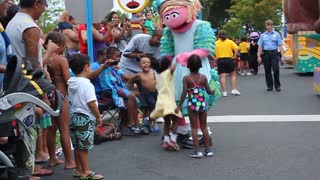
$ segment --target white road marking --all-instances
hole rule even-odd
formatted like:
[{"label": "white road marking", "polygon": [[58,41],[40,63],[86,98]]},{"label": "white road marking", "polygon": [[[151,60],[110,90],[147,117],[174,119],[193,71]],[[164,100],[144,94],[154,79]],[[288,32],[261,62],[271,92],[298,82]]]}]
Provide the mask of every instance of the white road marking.
[{"label": "white road marking", "polygon": [[[211,123],[216,122],[315,122],[320,121],[320,115],[232,115],[228,116],[208,116],[207,121]],[[187,123],[189,123],[189,119],[187,117],[186,119]]]}]

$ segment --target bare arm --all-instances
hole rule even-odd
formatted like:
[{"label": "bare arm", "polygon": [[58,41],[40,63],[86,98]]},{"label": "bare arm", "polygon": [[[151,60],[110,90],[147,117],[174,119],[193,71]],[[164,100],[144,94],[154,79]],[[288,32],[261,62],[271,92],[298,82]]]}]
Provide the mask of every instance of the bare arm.
[{"label": "bare arm", "polygon": [[136,81],[139,79],[140,79],[140,73],[139,73],[135,75],[128,80],[128,84],[132,84],[131,83]]},{"label": "bare arm", "polygon": [[185,76],[183,79],[183,88],[182,93],[181,95],[179,104],[175,111],[177,114],[181,109],[181,107],[184,101],[187,94],[187,80]]},{"label": "bare arm", "polygon": [[79,40],[78,34],[73,30],[69,29],[65,29],[64,31],[63,29],[63,34],[67,36],[71,41],[78,42]]},{"label": "bare arm", "polygon": [[59,22],[69,22],[70,17],[70,13],[66,10],[65,9],[59,19]]},{"label": "bare arm", "polygon": [[283,46],[281,44],[279,47],[280,52],[282,57],[284,57],[284,51],[285,53]]},{"label": "bare arm", "polygon": [[131,52],[133,53],[124,54],[125,57],[130,58],[141,58],[141,55],[139,55],[143,53]]},{"label": "bare arm", "polygon": [[84,44],[88,43],[87,42],[87,31],[85,30],[81,30],[81,37]]},{"label": "bare arm", "polygon": [[132,30],[130,21],[128,21],[124,23],[128,26],[125,27],[125,34],[126,38],[133,36],[132,35]]},{"label": "bare arm", "polygon": [[97,78],[104,69],[110,66],[110,62],[114,61],[112,60],[108,59],[103,63],[105,64],[103,64],[96,70],[92,72],[91,73],[89,77],[90,80],[93,80]]},{"label": "bare arm", "polygon": [[261,57],[262,52],[262,48],[263,47],[259,46],[258,47],[257,57]]},{"label": "bare arm", "polygon": [[259,46],[258,47],[257,59],[260,65],[262,61],[261,56],[262,52],[262,48],[263,47]]},{"label": "bare arm", "polygon": [[43,62],[44,66],[46,63],[47,65],[49,61],[54,52],[59,48],[57,45],[50,40],[49,40],[47,45],[46,48],[47,49],[44,55],[43,56]]},{"label": "bare arm", "polygon": [[100,115],[100,113],[96,104],[96,101],[92,101],[88,103],[88,106],[91,111],[95,116],[96,118],[97,125],[99,128],[102,124],[102,121]]},{"label": "bare arm", "polygon": [[0,65],[0,73],[4,73],[6,69],[6,66],[2,65]]},{"label": "bare arm", "polygon": [[33,68],[37,68],[40,66],[39,61],[39,49],[40,31],[39,29],[35,27],[32,27],[27,29],[23,32],[22,37],[25,43],[26,57],[31,58],[32,60],[32,64]]},{"label": "bare arm", "polygon": [[121,29],[120,33],[117,33],[117,32],[114,28],[112,34],[115,42],[117,42],[123,39],[125,32],[125,27],[121,28]]},{"label": "bare arm", "polygon": [[170,69],[171,73],[172,74],[173,74],[176,68],[177,64],[178,63],[176,63],[172,65]]},{"label": "bare arm", "polygon": [[112,30],[108,30],[106,34],[103,36],[99,33],[99,31],[93,28],[92,31],[93,35],[93,39],[100,42],[107,43],[108,43],[108,40],[107,39],[111,31]]},{"label": "bare arm", "polygon": [[233,59],[236,59],[239,51],[238,49],[234,49],[234,55]]},{"label": "bare arm", "polygon": [[70,78],[71,77],[69,71],[69,67],[67,59],[63,57],[61,57],[60,61],[59,59],[60,63],[60,66],[62,74],[62,78],[63,78],[65,84],[67,84],[67,82]]}]

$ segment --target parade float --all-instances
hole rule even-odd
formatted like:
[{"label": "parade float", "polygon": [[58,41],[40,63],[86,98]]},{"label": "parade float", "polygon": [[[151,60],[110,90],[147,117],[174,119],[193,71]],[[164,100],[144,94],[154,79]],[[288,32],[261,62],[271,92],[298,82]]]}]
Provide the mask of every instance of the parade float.
[{"label": "parade float", "polygon": [[320,95],[320,69],[319,67],[315,67],[317,68],[314,68],[314,78],[313,87],[316,94]]},{"label": "parade float", "polygon": [[[311,0],[307,1],[303,0],[284,0],[283,2],[284,12],[286,20],[286,24],[288,28],[288,32],[293,35],[293,63],[296,70],[302,72],[314,72],[314,79],[313,86],[316,93],[320,95],[320,65],[319,61],[320,53],[320,36],[318,33],[320,33],[320,16],[319,12],[320,2],[319,0]],[[300,33],[306,31],[315,31],[316,33]]]},{"label": "parade float", "polygon": [[294,68],[297,73],[303,73],[314,72],[314,68],[316,67],[320,67],[320,35],[313,31],[300,31],[292,35],[293,40],[292,53],[292,64]]},{"label": "parade float", "polygon": [[290,34],[288,34],[287,37],[285,37],[283,41],[285,50],[284,55],[285,61],[288,63],[286,64],[292,65],[293,60],[292,53],[292,49],[293,45],[292,40],[292,35]]},{"label": "parade float", "polygon": [[131,13],[132,14],[132,18],[130,19],[131,23],[131,26],[133,35],[135,35],[141,32],[141,28],[139,23],[139,19],[136,17],[136,13],[139,13],[143,11],[149,4],[150,3],[149,0],[117,0],[118,4],[121,8],[121,9],[127,13]]}]

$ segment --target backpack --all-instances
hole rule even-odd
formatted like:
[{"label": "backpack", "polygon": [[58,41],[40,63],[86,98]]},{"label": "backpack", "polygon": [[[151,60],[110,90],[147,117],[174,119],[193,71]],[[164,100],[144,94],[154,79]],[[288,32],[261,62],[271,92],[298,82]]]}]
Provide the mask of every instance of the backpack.
[{"label": "backpack", "polygon": [[21,59],[16,56],[11,56],[6,67],[6,70],[4,74],[3,91],[2,96],[12,93],[17,92],[24,92],[30,94],[34,96],[39,97],[45,93],[49,93],[53,91],[55,87],[51,82],[43,78],[42,78],[44,74],[41,68],[34,69],[32,66],[31,59],[29,58],[23,58]]}]

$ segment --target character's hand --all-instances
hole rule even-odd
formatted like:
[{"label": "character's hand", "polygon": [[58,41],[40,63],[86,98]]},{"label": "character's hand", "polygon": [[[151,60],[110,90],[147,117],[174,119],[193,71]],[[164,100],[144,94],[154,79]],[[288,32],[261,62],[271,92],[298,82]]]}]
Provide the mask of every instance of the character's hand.
[{"label": "character's hand", "polygon": [[181,53],[179,54],[178,54],[176,58],[177,58],[177,62],[178,62],[183,66],[187,66],[187,61],[190,55],[190,53]]}]

